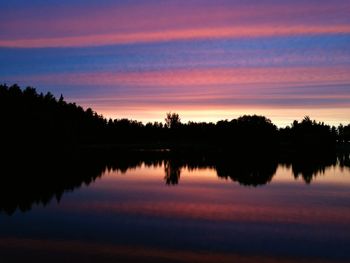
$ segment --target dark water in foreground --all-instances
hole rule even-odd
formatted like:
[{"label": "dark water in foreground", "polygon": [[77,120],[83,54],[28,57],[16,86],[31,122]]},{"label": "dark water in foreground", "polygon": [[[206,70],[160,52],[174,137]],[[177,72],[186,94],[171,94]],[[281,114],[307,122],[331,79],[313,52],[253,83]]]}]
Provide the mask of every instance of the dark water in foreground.
[{"label": "dark water in foreground", "polygon": [[[66,191],[52,200],[36,201],[28,209],[16,209],[10,213],[4,211],[0,212],[0,262],[25,262],[37,260],[48,262],[229,262],[331,262],[350,262],[350,168],[336,163],[310,172],[298,173],[297,167],[277,163],[272,169],[250,171],[250,176],[254,177],[251,184],[240,176],[244,171],[238,170],[235,176],[229,176],[229,172],[209,166],[197,167],[177,165],[168,161],[160,161],[152,163],[141,162],[131,168],[115,169],[106,169],[102,175],[74,190]],[[256,181],[255,177],[264,178]]]}]

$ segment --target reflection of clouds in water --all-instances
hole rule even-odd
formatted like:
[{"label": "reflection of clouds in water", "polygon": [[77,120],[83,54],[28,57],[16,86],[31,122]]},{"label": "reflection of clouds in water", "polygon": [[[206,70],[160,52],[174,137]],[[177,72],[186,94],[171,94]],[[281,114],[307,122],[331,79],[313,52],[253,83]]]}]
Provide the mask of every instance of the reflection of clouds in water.
[{"label": "reflection of clouds in water", "polygon": [[[198,262],[219,262],[226,263],[237,262],[254,263],[261,260],[261,255],[248,255],[235,253],[219,252],[200,252],[176,249],[166,249],[144,246],[130,246],[124,245],[102,244],[94,242],[78,241],[39,239],[19,238],[0,238],[0,252],[5,249],[9,252],[16,251],[19,249],[34,252],[37,260],[47,261],[50,257],[50,262],[62,262],[61,256],[64,254],[70,254],[69,259],[78,262],[105,262],[104,260],[116,262],[162,262],[166,261],[187,263]],[[289,258],[278,258],[264,255],[264,263],[293,263],[295,259]],[[13,253],[8,259],[12,261],[24,261],[28,260],[24,253]],[[298,262],[305,263],[309,263],[311,258],[298,258]],[[328,263],[328,261],[314,259],[312,263]],[[4,255],[4,259],[8,258]]]},{"label": "reflection of clouds in water", "polygon": [[[59,202],[64,192],[72,191],[84,184],[88,185],[102,175],[116,171],[127,177],[130,172],[137,173],[150,168],[162,169],[156,173],[162,173],[165,184],[176,185],[180,183],[182,172],[186,171],[186,174],[196,174],[197,169],[212,169],[218,177],[229,179],[242,185],[255,187],[269,183],[276,173],[279,163],[291,168],[291,178],[302,177],[306,183],[310,183],[316,176],[327,174],[326,169],[330,167],[349,168],[349,155],[326,155],[310,157],[300,156],[294,156],[281,160],[271,157],[255,157],[251,155],[242,156],[236,155],[219,155],[191,154],[164,152],[149,152],[145,151],[106,156],[86,156],[74,161],[60,157],[40,164],[32,163],[20,166],[17,170],[13,169],[17,165],[9,163],[2,167],[5,175],[1,185],[0,200],[0,209],[11,215],[16,210],[26,211],[31,209],[33,203],[39,203],[46,205],[54,198]],[[142,178],[142,172],[139,177],[135,177],[134,181],[147,181],[146,177]],[[207,180],[198,178],[196,183],[199,185]],[[19,178],[22,183],[18,183]]]},{"label": "reflection of clouds in water", "polygon": [[[166,155],[130,153],[126,153],[111,157],[103,157],[101,163],[94,158],[74,162],[65,184],[61,183],[63,197],[59,205],[54,204],[48,205],[43,209],[36,208],[25,214],[15,213],[12,218],[2,215],[0,241],[0,257],[12,254],[11,261],[16,257],[27,258],[25,253],[13,253],[17,251],[29,251],[30,257],[38,252],[44,258],[61,259],[69,254],[69,258],[79,258],[79,262],[86,257],[90,261],[98,256],[99,263],[104,256],[117,261],[143,261],[143,257],[150,257],[152,262],[163,262],[165,258],[177,262],[192,262],[196,259],[202,262],[231,262],[241,259],[248,263],[252,255],[259,255],[259,259],[255,258],[252,262],[259,261],[263,257],[266,262],[275,262],[268,255],[280,255],[279,262],[288,262],[288,255],[300,258],[307,256],[308,260],[325,257],[336,263],[337,258],[348,259],[348,254],[342,245],[349,240],[348,227],[350,222],[348,184],[312,184],[308,186],[301,182],[295,183],[292,168],[296,160],[283,161],[290,166],[273,159],[266,158],[257,160],[251,156],[245,155],[246,159],[232,156],[201,157],[170,154]],[[281,169],[288,175],[288,181],[271,183],[265,187],[243,187],[238,183],[232,183],[231,179],[246,185],[250,178],[253,185],[280,175]],[[69,194],[64,192],[74,183],[68,180],[76,172],[75,178],[79,177],[76,186],[93,182],[88,186]],[[38,191],[29,196],[30,185],[26,184],[28,190],[21,197],[33,203],[42,203]],[[331,178],[333,169],[341,169],[339,163],[334,166],[327,160],[324,178]],[[227,173],[229,180],[219,180],[216,168]],[[174,187],[165,187],[166,179],[180,183]],[[59,178],[46,170],[45,174],[56,180],[55,184],[60,183]],[[237,257],[235,252],[243,253],[248,251],[249,256]],[[341,176],[350,177],[347,169]],[[78,174],[92,177],[83,179]],[[208,257],[204,251],[212,251]],[[320,170],[316,164],[315,174]],[[23,239],[17,237],[15,233],[19,233]],[[103,175],[96,181],[96,175]],[[64,165],[61,160],[61,171]],[[305,159],[303,165],[308,163]]]}]

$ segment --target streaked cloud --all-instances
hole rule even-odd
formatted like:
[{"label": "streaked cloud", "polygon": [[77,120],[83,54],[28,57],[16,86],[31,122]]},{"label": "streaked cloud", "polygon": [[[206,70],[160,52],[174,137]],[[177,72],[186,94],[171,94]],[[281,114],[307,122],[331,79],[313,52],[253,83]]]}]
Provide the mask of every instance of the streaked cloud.
[{"label": "streaked cloud", "polygon": [[71,47],[98,46],[120,44],[145,43],[152,42],[162,42],[182,40],[222,39],[243,38],[251,38],[273,36],[313,35],[324,34],[350,34],[350,26],[346,25],[340,26],[286,26],[280,27],[263,26],[243,27],[233,27],[205,28],[161,31],[118,34],[95,35],[64,37],[27,39],[5,40],[0,40],[0,47],[32,48],[51,47]]},{"label": "streaked cloud", "polygon": [[254,89],[259,90],[274,89],[277,85],[281,86],[287,84],[302,85],[306,88],[308,84],[313,84],[318,83],[323,85],[328,84],[350,84],[350,67],[270,67],[255,68],[249,67],[247,68],[218,68],[210,69],[204,68],[172,70],[167,70],[136,72],[103,72],[71,73],[62,73],[24,76],[16,76],[15,79],[22,79],[31,82],[36,81],[42,85],[46,85],[53,82],[59,85],[77,85],[94,86],[98,85],[103,86],[115,86],[118,90],[118,86],[145,87],[155,87],[159,91],[162,89],[169,91],[183,88],[192,87],[194,92],[198,89],[215,91],[215,86],[220,87],[217,92],[225,92],[232,88],[238,87],[242,93],[244,90],[242,85],[251,84],[257,84]]},{"label": "streaked cloud", "polygon": [[187,40],[277,36],[321,34],[349,34],[350,30],[348,14],[350,10],[350,3],[346,1],[338,1],[330,3],[326,1],[307,1],[240,1],[219,0],[214,2],[193,0],[189,1],[181,0],[179,1],[135,1],[128,3],[105,2],[97,5],[97,2],[90,1],[86,3],[73,3],[61,1],[59,5],[51,5],[42,0],[35,4],[21,5],[13,1],[11,12],[7,12],[11,5],[5,6],[1,13],[0,47],[20,47],[24,48],[43,47],[94,46],[119,44]]},{"label": "streaked cloud", "polygon": [[179,111],[183,119],[210,120],[235,117],[239,114],[258,113],[269,116],[281,125],[292,119],[306,115],[323,118],[331,123],[348,122],[350,90],[350,1],[300,0],[291,1],[259,0],[240,1],[218,0],[186,0],[172,1],[168,0],[98,1],[39,0],[31,2],[20,0],[0,3],[0,82],[36,86],[40,92],[50,91],[59,96],[62,92],[68,100],[80,103],[86,107],[91,107],[108,117],[126,117],[145,121],[162,120],[165,111]]}]

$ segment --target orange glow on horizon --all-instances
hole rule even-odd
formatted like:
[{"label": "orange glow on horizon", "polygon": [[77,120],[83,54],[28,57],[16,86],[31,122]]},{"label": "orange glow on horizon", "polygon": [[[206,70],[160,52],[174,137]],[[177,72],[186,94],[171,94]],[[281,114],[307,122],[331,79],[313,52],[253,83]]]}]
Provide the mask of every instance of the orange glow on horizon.
[{"label": "orange glow on horizon", "polygon": [[97,105],[95,108],[97,112],[108,118],[117,119],[125,118],[137,120],[144,123],[157,121],[164,123],[165,113],[171,111],[179,114],[183,123],[187,123],[188,121],[203,122],[211,122],[215,123],[220,120],[230,120],[245,115],[263,115],[270,119],[276,126],[281,127],[290,126],[294,120],[302,120],[305,116],[309,116],[317,121],[322,121],[330,125],[349,124],[350,109],[346,107],[342,108],[318,108],[312,107],[308,108],[268,107],[270,106],[263,107],[255,105],[239,107],[207,106],[175,106],[171,107],[164,106],[150,109],[146,106],[122,107],[113,107],[105,108]]}]

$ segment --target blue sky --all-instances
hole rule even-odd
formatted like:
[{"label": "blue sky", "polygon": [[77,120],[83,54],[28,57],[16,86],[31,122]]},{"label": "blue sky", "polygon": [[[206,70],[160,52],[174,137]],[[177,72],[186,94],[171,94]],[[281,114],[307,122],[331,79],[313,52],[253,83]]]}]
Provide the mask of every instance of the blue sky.
[{"label": "blue sky", "polygon": [[23,86],[34,86],[40,91],[50,91],[58,96],[62,93],[66,99],[92,108],[107,117],[140,119],[144,122],[162,120],[166,111],[178,111],[184,120],[207,121],[236,117],[243,114],[264,114],[281,126],[306,115],[333,124],[349,122],[350,109],[350,1],[230,1],[128,1],[51,1],[0,1],[0,81],[9,84],[18,83]]}]

